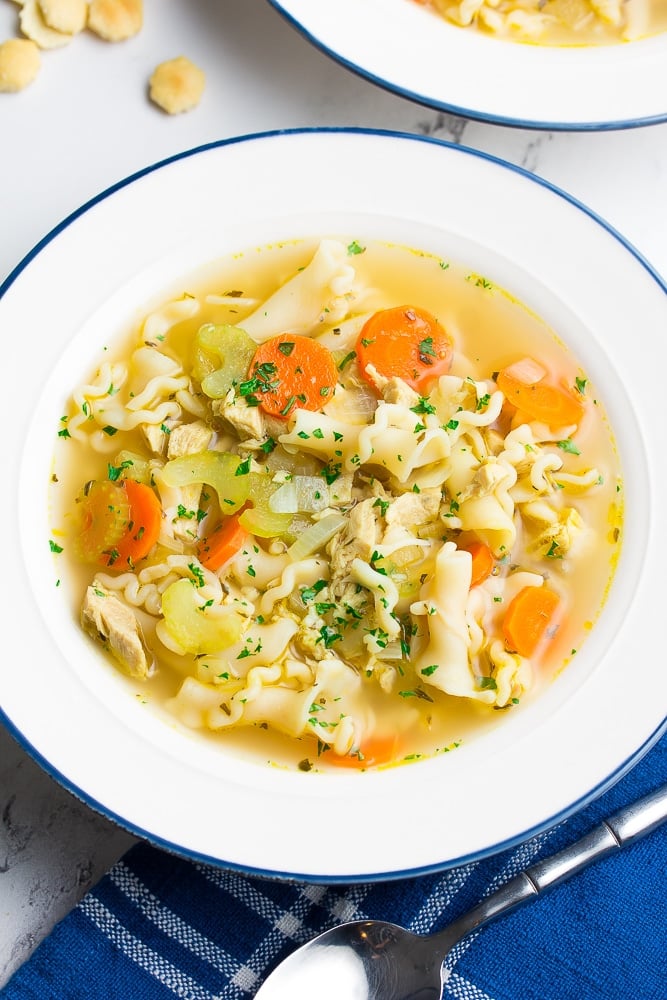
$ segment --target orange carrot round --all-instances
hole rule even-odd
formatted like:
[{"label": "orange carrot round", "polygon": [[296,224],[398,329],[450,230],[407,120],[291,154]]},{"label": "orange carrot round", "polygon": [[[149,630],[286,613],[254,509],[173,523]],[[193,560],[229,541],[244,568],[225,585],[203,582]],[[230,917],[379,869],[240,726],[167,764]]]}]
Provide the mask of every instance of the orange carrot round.
[{"label": "orange carrot round", "polygon": [[363,769],[373,766],[390,763],[396,760],[398,745],[398,736],[394,734],[380,736],[372,736],[362,742],[360,746],[355,748],[349,753],[343,756],[335,753],[327,754],[326,758],[327,762],[338,767],[359,769]]},{"label": "orange carrot round", "polygon": [[236,554],[245,542],[249,532],[238,522],[245,507],[231,515],[226,516],[209,535],[201,540],[198,546],[198,557],[204,566],[214,572],[221,568],[226,562]]},{"label": "orange carrot round", "polygon": [[93,562],[123,570],[145,557],[159,538],[162,515],[161,504],[155,492],[148,486],[130,479],[117,481],[93,481],[88,484],[81,499],[79,530],[76,541],[77,552],[84,561]]},{"label": "orange carrot round", "polygon": [[486,580],[493,570],[494,562],[494,558],[490,548],[485,543],[478,541],[465,546],[466,551],[470,552],[472,557],[472,567],[471,588],[478,585]]},{"label": "orange carrot round", "polygon": [[573,424],[578,425],[584,416],[585,408],[581,395],[566,385],[557,383],[541,365],[529,358],[525,358],[507,367],[499,372],[496,379],[498,387],[504,394],[508,402],[532,420],[537,420],[553,428],[565,427]]},{"label": "orange carrot round", "polygon": [[332,395],[337,381],[336,364],[330,351],[323,345],[309,337],[285,334],[274,337],[258,347],[250,366],[247,381],[240,386],[241,393],[271,416],[287,420],[295,409],[300,408],[315,411],[321,409]]},{"label": "orange carrot round", "polygon": [[425,310],[408,305],[381,310],[371,316],[362,329],[358,337],[355,349],[362,374],[370,384],[375,385],[367,370],[371,365],[382,377],[399,377],[418,392],[423,393],[434,379],[448,372],[452,364],[453,346],[451,338],[436,318]]},{"label": "orange carrot round", "polygon": [[[162,517],[162,507],[156,494],[150,486],[127,478],[123,483],[130,507],[130,514],[125,536],[115,545],[115,552],[108,556],[108,565],[126,568],[145,558],[156,543],[160,533]],[[117,552],[117,558],[113,557]]]},{"label": "orange carrot round", "polygon": [[532,656],[548,636],[548,631],[557,625],[557,610],[561,600],[556,593],[543,586],[526,586],[520,590],[508,604],[503,622],[503,633],[507,649],[526,657]]}]

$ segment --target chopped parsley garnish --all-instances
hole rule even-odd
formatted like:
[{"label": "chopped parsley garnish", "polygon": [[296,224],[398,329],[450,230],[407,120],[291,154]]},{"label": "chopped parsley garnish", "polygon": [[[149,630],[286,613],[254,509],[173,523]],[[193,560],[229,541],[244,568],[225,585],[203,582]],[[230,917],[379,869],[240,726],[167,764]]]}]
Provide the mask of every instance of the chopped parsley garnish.
[{"label": "chopped parsley garnish", "polygon": [[123,471],[127,468],[132,466],[133,462],[130,460],[125,460],[118,466],[114,466],[110,464],[107,465],[107,473],[109,481],[117,481],[121,476]]},{"label": "chopped parsley garnish", "polygon": [[340,362],[338,365],[338,369],[341,371],[352,361],[356,359],[356,352],[353,350],[348,353]]},{"label": "chopped parsley garnish", "polygon": [[327,586],[327,580],[321,579],[317,581],[310,587],[303,588],[301,592],[301,597],[304,602],[312,600]]},{"label": "chopped parsley garnish", "polygon": [[373,507],[377,507],[380,508],[381,515],[385,517],[388,507],[390,506],[389,501],[384,500],[378,497],[373,503]]},{"label": "chopped parsley garnish", "polygon": [[201,568],[194,563],[188,563],[188,567],[193,577],[193,584],[199,588],[205,586],[205,581],[204,574]]},{"label": "chopped parsley garnish", "polygon": [[286,356],[290,356],[294,350],[295,344],[294,342],[285,341],[278,344],[278,349],[282,354]]},{"label": "chopped parsley garnish", "polygon": [[585,378],[575,377],[575,387],[578,392],[583,395],[585,393],[588,380]]},{"label": "chopped parsley garnish", "polygon": [[248,458],[241,462],[239,464],[235,471],[235,476],[247,475],[250,471],[251,460],[249,456]]},{"label": "chopped parsley garnish", "polygon": [[325,625],[319,629],[319,636],[316,642],[323,642],[326,648],[330,648],[337,641],[342,640],[342,635],[333,628],[333,626]]},{"label": "chopped parsley garnish", "polygon": [[420,341],[418,349],[419,355],[419,359],[422,364],[430,365],[434,364],[431,358],[436,358],[437,354],[433,345],[433,338],[429,336]]},{"label": "chopped parsley garnish", "polygon": [[557,446],[562,450],[570,454],[577,455],[581,454],[577,446],[571,439],[567,438],[557,442]]},{"label": "chopped parsley garnish", "polygon": [[117,432],[117,428],[110,425],[108,425],[102,428],[103,432],[109,436],[114,436]]},{"label": "chopped parsley garnish", "polygon": [[59,545],[51,539],[49,539],[49,546],[52,553],[58,554],[63,551],[63,547]]},{"label": "chopped parsley garnish", "polygon": [[349,256],[358,255],[364,253],[366,248],[361,246],[355,239],[347,245],[347,252]]},{"label": "chopped parsley garnish", "polygon": [[260,446],[261,451],[266,454],[270,454],[276,447],[277,443],[272,437],[268,437]]},{"label": "chopped parsley garnish", "polygon": [[432,414],[436,413],[436,408],[432,405],[427,397],[420,397],[418,403],[409,409],[413,412],[420,415]]}]

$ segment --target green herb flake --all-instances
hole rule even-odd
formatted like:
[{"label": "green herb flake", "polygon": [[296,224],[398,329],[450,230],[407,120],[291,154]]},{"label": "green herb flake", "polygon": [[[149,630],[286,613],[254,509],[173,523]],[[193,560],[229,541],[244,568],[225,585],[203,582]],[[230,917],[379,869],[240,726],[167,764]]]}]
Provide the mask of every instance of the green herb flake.
[{"label": "green herb flake", "polygon": [[294,350],[295,344],[294,342],[284,341],[278,344],[278,350],[285,356],[290,356]]},{"label": "green herb flake", "polygon": [[51,539],[49,539],[49,543],[50,551],[55,554],[59,554],[63,551],[63,547],[59,545]]},{"label": "green herb flake", "polygon": [[347,247],[347,251],[348,255],[352,256],[361,254],[365,252],[366,248],[362,246],[354,239]]},{"label": "green herb flake", "polygon": [[588,381],[586,378],[575,377],[575,387],[576,391],[583,395],[585,394]]},{"label": "green herb flake", "polygon": [[356,351],[351,351],[342,359],[338,365],[338,369],[341,371],[352,361],[356,359]]},{"label": "green herb flake", "polygon": [[327,580],[321,579],[317,581],[310,587],[303,588],[301,592],[301,597],[304,602],[312,600],[327,586]]},{"label": "green herb flake", "polygon": [[557,441],[557,446],[562,450],[567,453],[575,455],[579,455],[581,454],[576,444],[569,438]]},{"label": "green herb flake", "polygon": [[432,664],[426,667],[422,668],[421,669],[420,673],[424,676],[430,676],[434,674],[437,670],[440,664]]},{"label": "green herb flake", "polygon": [[248,458],[241,462],[239,464],[235,471],[235,476],[247,475],[250,471],[251,460],[249,456]]},{"label": "green herb flake", "polygon": [[436,408],[432,405],[427,397],[420,397],[418,403],[409,409],[416,414],[423,415],[432,414],[436,413]]},{"label": "green herb flake", "polygon": [[118,480],[121,476],[123,471],[127,468],[132,466],[134,464],[130,459],[122,462],[119,466],[114,466],[110,464],[107,465],[107,471],[108,479],[113,482]]},{"label": "green herb flake", "polygon": [[109,436],[114,436],[117,432],[118,429],[110,425],[108,425],[102,428],[103,432]]},{"label": "green herb flake", "polygon": [[420,341],[418,349],[419,355],[419,359],[422,364],[431,365],[433,364],[431,358],[437,358],[437,353],[433,345],[433,338],[429,336]]}]

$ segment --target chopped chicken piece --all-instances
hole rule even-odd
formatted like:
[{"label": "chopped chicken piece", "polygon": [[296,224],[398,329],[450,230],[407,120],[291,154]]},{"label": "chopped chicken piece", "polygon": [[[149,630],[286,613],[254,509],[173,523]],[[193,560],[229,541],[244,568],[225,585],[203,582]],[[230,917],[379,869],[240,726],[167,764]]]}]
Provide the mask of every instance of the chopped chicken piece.
[{"label": "chopped chicken piece", "polygon": [[487,461],[480,465],[468,487],[463,490],[457,500],[461,502],[474,497],[478,498],[492,494],[500,483],[508,477],[508,470],[502,465],[495,461]]},{"label": "chopped chicken piece", "polygon": [[419,494],[413,493],[405,493],[390,502],[385,515],[385,519],[388,526],[395,525],[405,527],[421,525],[436,518],[441,500],[441,491],[437,489],[424,489]]},{"label": "chopped chicken piece", "polygon": [[386,384],[381,389],[382,395],[385,402],[392,404],[398,404],[410,408],[416,406],[419,402],[419,396],[405,381],[398,377],[392,377],[386,380]]},{"label": "chopped chicken piece", "polygon": [[160,456],[164,453],[168,436],[171,429],[166,422],[160,425],[154,424],[147,424],[145,423],[141,425],[141,430],[148,446],[153,453]]},{"label": "chopped chicken piece", "polygon": [[351,509],[345,527],[329,542],[329,551],[332,577],[349,577],[352,562],[358,557],[368,563],[379,536],[379,529],[374,508],[374,499],[370,498],[357,504]]},{"label": "chopped chicken piece", "polygon": [[244,399],[235,397],[233,390],[231,390],[223,400],[214,401],[213,406],[214,412],[237,432],[242,441],[251,438],[262,440],[266,437],[263,414],[258,406],[248,406]]},{"label": "chopped chicken piece", "polygon": [[167,453],[169,460],[186,455],[197,454],[206,450],[210,443],[212,436],[212,430],[202,421],[195,421],[175,426],[169,435],[168,449]]},{"label": "chopped chicken piece", "polygon": [[567,554],[576,538],[586,529],[582,517],[575,508],[568,507],[560,511],[556,519],[552,522],[547,524],[536,538],[533,544],[534,548],[553,558],[561,558]]},{"label": "chopped chicken piece", "polygon": [[152,663],[149,662],[139,623],[133,610],[125,604],[112,592],[103,587],[97,579],[87,588],[81,611],[81,623],[84,630],[107,647],[116,659],[131,676],[141,679],[148,677],[152,671]]}]

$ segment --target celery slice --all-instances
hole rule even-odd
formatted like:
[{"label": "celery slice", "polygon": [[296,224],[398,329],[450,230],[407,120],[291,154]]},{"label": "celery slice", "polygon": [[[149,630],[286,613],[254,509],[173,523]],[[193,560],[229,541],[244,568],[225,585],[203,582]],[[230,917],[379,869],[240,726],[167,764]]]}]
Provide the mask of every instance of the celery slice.
[{"label": "celery slice", "polygon": [[201,383],[202,389],[207,396],[216,399],[223,398],[232,386],[245,380],[257,346],[250,336],[238,327],[227,325],[216,326],[212,324],[204,324],[199,330],[195,339],[195,356],[193,366],[193,374]]},{"label": "celery slice", "polygon": [[195,483],[204,483],[215,489],[218,495],[221,510],[227,514],[239,509],[248,499],[250,491],[250,476],[246,474],[237,474],[241,463],[238,456],[214,451],[206,451],[200,453],[182,456],[168,461],[162,469],[160,475],[165,484],[170,487],[180,487]]},{"label": "celery slice", "polygon": [[172,638],[188,653],[195,655],[220,652],[237,642],[243,632],[243,619],[233,610],[219,606],[207,607],[200,602],[195,587],[189,579],[181,579],[170,585],[162,595],[162,612],[167,630]]}]

